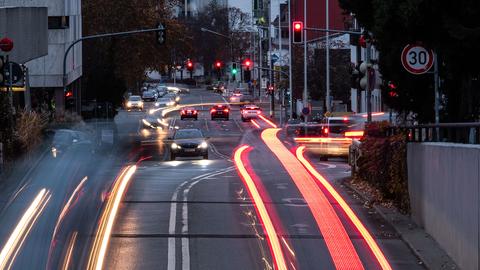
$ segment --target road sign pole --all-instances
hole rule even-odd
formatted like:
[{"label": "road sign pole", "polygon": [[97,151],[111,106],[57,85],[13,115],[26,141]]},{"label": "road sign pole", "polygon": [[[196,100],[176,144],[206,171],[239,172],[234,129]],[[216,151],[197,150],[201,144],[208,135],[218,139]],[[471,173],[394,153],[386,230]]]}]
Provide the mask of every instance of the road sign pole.
[{"label": "road sign pole", "polygon": [[[307,65],[308,58],[307,53],[308,55],[307,40],[307,33],[305,29],[304,31],[304,40],[303,38],[304,44],[304,83],[303,104],[303,108],[304,108],[308,107],[308,100],[307,102],[308,96],[308,91],[307,86],[308,88],[308,73],[307,69],[308,67],[308,63]],[[303,5],[304,11],[304,30],[307,26],[307,2],[308,1],[304,0],[304,7]],[[308,116],[304,114],[304,118],[305,122],[308,122]]]},{"label": "road sign pole", "polygon": [[[435,124],[439,125],[440,120],[439,111],[440,102],[439,87],[439,80],[438,61],[437,54],[434,50],[433,54],[434,60],[433,58],[434,64],[434,88],[435,94],[434,92],[435,98],[435,102],[434,106],[435,114]],[[439,128],[437,128],[436,131],[435,136],[437,141],[438,141],[440,136],[439,132]]]},{"label": "road sign pole", "polygon": [[[331,112],[330,89],[330,53],[329,32],[326,32],[326,83],[326,105],[327,111]],[[328,31],[329,27],[329,0],[326,0],[326,28]]]},{"label": "road sign pole", "polygon": [[12,94],[13,86],[13,67],[12,69],[13,63],[9,61],[9,58],[7,54],[7,62],[9,65],[9,83],[7,91],[8,91],[9,103],[11,109],[13,114],[15,114],[15,109],[13,105],[13,92]]}]

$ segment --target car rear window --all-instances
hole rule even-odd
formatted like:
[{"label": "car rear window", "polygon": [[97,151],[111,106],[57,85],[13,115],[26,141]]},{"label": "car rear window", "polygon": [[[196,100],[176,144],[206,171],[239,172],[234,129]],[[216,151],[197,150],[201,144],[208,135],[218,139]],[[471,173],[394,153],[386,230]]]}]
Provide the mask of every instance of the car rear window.
[{"label": "car rear window", "polygon": [[329,124],[328,129],[329,127],[329,133],[332,133],[341,134],[350,129],[350,126],[353,125],[353,122],[349,120],[343,120],[331,119],[333,120],[329,120]]}]

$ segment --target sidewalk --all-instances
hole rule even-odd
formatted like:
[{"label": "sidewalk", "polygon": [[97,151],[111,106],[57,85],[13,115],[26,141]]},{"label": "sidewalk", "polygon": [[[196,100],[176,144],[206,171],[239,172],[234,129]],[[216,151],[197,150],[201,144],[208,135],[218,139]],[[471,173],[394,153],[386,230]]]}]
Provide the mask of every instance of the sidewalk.
[{"label": "sidewalk", "polygon": [[[445,269],[460,269],[456,264],[432,237],[412,221],[409,216],[402,214],[396,209],[392,207],[388,208],[379,204],[373,203],[372,206],[396,231],[412,251],[424,264],[427,269],[438,270]],[[350,181],[350,179],[345,179],[343,184],[359,195],[362,199],[369,203],[373,199],[367,194],[361,191],[354,185]]]}]

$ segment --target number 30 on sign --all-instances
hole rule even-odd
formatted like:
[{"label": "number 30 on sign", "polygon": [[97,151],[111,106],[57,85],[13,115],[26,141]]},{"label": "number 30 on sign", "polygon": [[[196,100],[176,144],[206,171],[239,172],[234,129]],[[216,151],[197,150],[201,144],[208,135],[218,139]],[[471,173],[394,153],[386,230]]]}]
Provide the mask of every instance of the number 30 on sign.
[{"label": "number 30 on sign", "polygon": [[418,45],[414,45],[410,44],[405,47],[402,52],[401,59],[402,64],[407,71],[413,74],[417,75],[426,73],[432,67],[434,59],[433,55],[433,51]]}]

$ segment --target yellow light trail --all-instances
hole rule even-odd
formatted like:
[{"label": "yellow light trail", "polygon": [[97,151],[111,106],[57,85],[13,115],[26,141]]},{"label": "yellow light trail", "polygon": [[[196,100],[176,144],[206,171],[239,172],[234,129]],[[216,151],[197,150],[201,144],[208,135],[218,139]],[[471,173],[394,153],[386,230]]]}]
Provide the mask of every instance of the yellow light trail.
[{"label": "yellow light trail", "polygon": [[127,189],[129,183],[136,170],[136,165],[132,165],[126,167],[116,179],[110,195],[101,217],[90,255],[87,267],[90,270],[98,270],[102,269],[109,243],[112,229],[114,224],[121,201]]},{"label": "yellow light trail", "polygon": [[30,205],[24,213],[20,220],[17,224],[14,230],[11,234],[0,253],[0,270],[10,269],[13,264],[15,259],[31,229],[40,215],[43,211],[49,200],[52,195],[46,189],[42,189],[37,195]]},{"label": "yellow light trail", "polygon": [[365,240],[381,267],[385,270],[390,270],[392,269],[390,265],[385,257],[383,253],[373,238],[366,228],[357,216],[350,207],[341,196],[325,178],[312,166],[308,160],[306,160],[303,154],[304,148],[306,147],[302,146],[297,148],[296,153],[297,158],[304,166],[332,196],[336,200],[344,211]]}]

